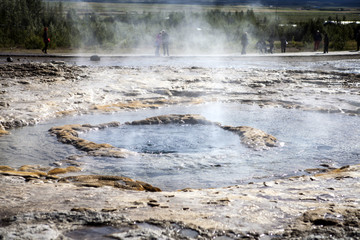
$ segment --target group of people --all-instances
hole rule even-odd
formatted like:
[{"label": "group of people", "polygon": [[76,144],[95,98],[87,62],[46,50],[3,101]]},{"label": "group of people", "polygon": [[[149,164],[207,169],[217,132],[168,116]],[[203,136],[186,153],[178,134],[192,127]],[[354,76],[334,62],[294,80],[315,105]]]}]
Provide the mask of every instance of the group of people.
[{"label": "group of people", "polygon": [[[321,35],[320,30],[317,30],[314,35],[314,51],[318,51],[320,46],[320,44],[323,40],[323,53],[328,53],[329,51],[329,37],[327,33],[322,34]],[[258,49],[260,53],[273,53],[274,45],[274,40],[271,36],[267,41],[268,41],[268,45],[264,39],[260,39],[256,44],[256,48]],[[241,37],[241,41],[242,49],[241,53],[242,55],[246,54],[246,49],[248,45],[249,41],[247,32],[245,32]],[[285,36],[280,36],[281,53],[285,53],[286,51],[286,47],[288,43]],[[359,51],[360,49],[360,31],[359,29],[355,36],[355,39],[357,43],[357,51]]]},{"label": "group of people", "polygon": [[[268,45],[264,39],[260,39],[256,44],[256,48],[258,49],[260,53],[270,53],[272,54],[274,50],[274,39],[275,38],[271,37],[266,41],[268,41]],[[242,49],[241,54],[244,55],[246,54],[246,49],[249,42],[248,35],[248,34],[246,31],[241,37],[241,41]],[[284,53],[286,52],[286,46],[288,43],[286,40],[285,36],[283,36],[280,38],[281,46],[281,52]]]},{"label": "group of people", "polygon": [[[323,40],[322,35],[319,30],[317,30],[314,36],[314,51],[317,51],[319,48],[319,44],[320,46],[321,41],[323,41],[324,49],[323,53],[328,53],[329,43],[329,38],[327,33],[324,33],[324,38]],[[355,51],[359,51],[360,49],[360,29],[356,32],[355,37],[355,38],[357,45],[357,50]]]},{"label": "group of people", "polygon": [[155,54],[156,56],[160,56],[160,49],[162,46],[163,50],[163,55],[165,56],[169,56],[169,37],[168,33],[164,30],[163,30],[157,34],[155,42],[155,48],[156,46]]},{"label": "group of people", "polygon": [[[321,42],[323,41],[324,49],[323,53],[328,53],[329,49],[329,38],[327,33],[324,34],[324,39],[323,37],[319,30],[318,29],[314,35],[314,51],[318,51]],[[274,40],[271,36],[267,41],[268,41],[268,45],[264,39],[260,39],[256,44],[256,49],[258,49],[260,53],[273,53],[274,45]],[[242,55],[246,54],[246,49],[248,45],[249,41],[247,32],[245,32],[241,37],[241,41],[242,49],[241,53]],[[281,53],[285,53],[286,51],[286,47],[288,43],[285,36],[284,35],[280,37]],[[359,51],[360,45],[360,29],[356,35],[357,47],[357,51]]]},{"label": "group of people", "polygon": [[[160,50],[162,46],[164,56],[169,56],[169,35],[164,29],[157,34],[155,42],[155,48],[156,46],[155,55],[160,57]],[[328,53],[329,45],[329,38],[327,33],[324,34],[324,38],[318,29],[314,35],[314,51],[318,51],[321,42],[323,41],[324,49],[323,53]],[[267,41],[270,43],[267,45],[265,40],[259,40],[256,44],[256,48],[262,53],[273,53],[274,45],[274,39],[271,37]],[[246,54],[246,49],[249,43],[248,33],[246,32],[242,34],[240,41],[241,40],[242,49],[241,53],[242,55]],[[50,39],[48,36],[48,28],[44,26],[43,37],[44,47],[42,50],[46,55]],[[288,43],[285,36],[281,36],[280,38],[281,52],[284,53],[286,52],[286,47]],[[356,34],[355,39],[357,43],[357,51],[360,51],[360,30],[358,30]]]},{"label": "group of people", "polygon": [[256,48],[259,52],[260,53],[271,53],[272,55],[274,48],[274,39],[275,38],[271,37],[267,40],[268,43],[268,45],[264,39],[260,39],[256,44]]}]

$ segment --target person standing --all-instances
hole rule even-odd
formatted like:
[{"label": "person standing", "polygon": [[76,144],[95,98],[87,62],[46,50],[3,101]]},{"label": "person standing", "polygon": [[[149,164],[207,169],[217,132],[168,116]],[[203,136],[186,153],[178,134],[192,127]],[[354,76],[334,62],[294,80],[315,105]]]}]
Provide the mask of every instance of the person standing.
[{"label": "person standing", "polygon": [[156,49],[155,51],[155,55],[158,56],[160,55],[159,51],[162,44],[162,32],[158,33],[156,37],[155,44]]},{"label": "person standing", "polygon": [[358,30],[358,31],[355,38],[357,43],[357,51],[359,51],[360,49],[360,30]]},{"label": "person standing", "polygon": [[48,28],[46,27],[44,27],[43,36],[43,41],[45,45],[43,49],[42,50],[43,53],[47,54],[48,45],[50,41],[50,40],[48,36]]},{"label": "person standing", "polygon": [[169,36],[165,31],[164,29],[162,32],[162,37],[163,53],[165,57],[165,55],[169,56]]},{"label": "person standing", "polygon": [[326,32],[324,35],[324,53],[328,53],[329,41],[328,35]]},{"label": "person standing", "polygon": [[319,30],[318,29],[314,36],[314,51],[317,51],[319,48],[319,46],[322,40],[322,38],[321,34]]},{"label": "person standing", "polygon": [[241,40],[242,50],[241,54],[244,55],[246,54],[246,48],[248,44],[248,35],[246,31],[241,37]]},{"label": "person standing", "polygon": [[274,45],[274,39],[271,35],[269,39],[268,38],[269,46],[269,53],[273,54],[271,53],[273,53]]},{"label": "person standing", "polygon": [[286,52],[286,48],[287,42],[285,35],[282,35],[280,39],[281,45],[281,52],[284,53]]}]

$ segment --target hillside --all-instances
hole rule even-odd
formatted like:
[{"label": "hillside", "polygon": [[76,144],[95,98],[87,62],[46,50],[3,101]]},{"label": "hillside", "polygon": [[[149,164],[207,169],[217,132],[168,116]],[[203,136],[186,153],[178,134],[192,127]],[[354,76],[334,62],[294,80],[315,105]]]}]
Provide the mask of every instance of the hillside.
[{"label": "hillside", "polygon": [[[180,4],[203,5],[249,5],[280,6],[309,7],[316,8],[339,7],[360,7],[360,0],[341,0],[343,1],[335,0],[289,0],[285,1],[275,0],[216,0],[61,0],[64,2],[93,2],[116,3],[131,3],[154,4]],[[49,1],[60,1],[58,0],[46,0]]]}]

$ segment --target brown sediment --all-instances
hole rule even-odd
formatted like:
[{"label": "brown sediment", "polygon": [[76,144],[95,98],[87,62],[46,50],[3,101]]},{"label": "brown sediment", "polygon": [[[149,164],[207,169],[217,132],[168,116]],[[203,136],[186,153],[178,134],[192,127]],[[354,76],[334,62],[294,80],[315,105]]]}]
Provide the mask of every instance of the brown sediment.
[{"label": "brown sediment", "polygon": [[59,182],[68,182],[73,183],[78,186],[92,187],[96,187],[111,186],[117,188],[131,190],[144,191],[157,192],[161,191],[160,188],[155,187],[147,183],[140,181],[135,181],[130,178],[126,177],[117,176],[97,175],[80,175],[78,176],[74,176],[66,177],[59,179]]},{"label": "brown sediment", "polygon": [[165,103],[165,101],[163,101],[160,103],[144,102],[136,101],[132,101],[130,102],[122,102],[105,105],[97,105],[93,106],[94,111],[95,110],[108,111],[116,111],[117,108],[122,109],[132,109],[151,108],[157,108],[159,107]]},{"label": "brown sediment", "polygon": [[329,178],[333,178],[337,179],[357,177],[359,176],[359,174],[358,172],[360,168],[360,165],[347,165],[340,168],[332,169],[324,173],[320,173],[315,175],[315,177]]},{"label": "brown sediment", "polygon": [[47,174],[50,175],[63,174],[71,172],[80,172],[81,170],[82,169],[74,166],[69,166],[65,168],[55,168],[50,170]]},{"label": "brown sediment", "polygon": [[18,171],[14,170],[2,170],[4,171],[0,171],[0,174],[4,175],[15,176],[19,176],[27,178],[29,177],[32,178],[39,178],[42,176],[39,173],[33,172]]},{"label": "brown sediment", "polygon": [[55,112],[55,115],[58,117],[66,116],[70,115],[74,115],[78,112],[74,110],[63,110],[65,111],[61,111]]},{"label": "brown sediment", "polygon": [[273,147],[277,146],[277,138],[259,129],[254,128],[246,126],[233,127],[229,126],[223,126],[222,128],[229,131],[233,132],[240,136],[242,143],[251,148],[256,149],[264,149],[267,147]]},{"label": "brown sediment", "polygon": [[51,168],[49,167],[44,167],[37,165],[24,165],[20,167],[17,170],[11,167],[7,166],[0,166],[0,174],[14,176],[21,176],[27,178],[35,178],[46,177],[49,175],[45,172],[47,171]]},{"label": "brown sediment", "polygon": [[7,131],[5,130],[1,130],[0,128],[0,136],[5,135],[11,134]]},{"label": "brown sediment", "polygon": [[204,118],[203,116],[196,114],[171,114],[169,115],[164,115],[147,118],[143,120],[135,121],[126,123],[126,124],[131,125],[143,125],[162,124],[198,124],[209,125],[213,125],[218,124]]},{"label": "brown sediment", "polygon": [[5,129],[1,123],[0,124],[0,137],[4,135],[8,135],[11,134],[7,131]]},{"label": "brown sediment", "polygon": [[78,131],[82,131],[84,132],[89,131],[92,129],[100,129],[108,127],[115,127],[121,124],[117,122],[111,122],[106,124],[93,125],[87,124],[79,125],[81,124],[58,126],[59,127],[54,127],[49,130],[52,134],[56,135],[59,141],[63,143],[70,144],[78,149],[86,152],[91,155],[98,156],[108,156],[120,158],[124,158],[130,155],[134,154],[134,153],[125,149],[117,148],[109,144],[104,143],[100,144],[89,141],[78,137]]},{"label": "brown sediment", "polygon": [[49,168],[42,167],[38,166],[28,165],[25,165],[21,166],[18,170],[18,171],[31,172],[35,173],[42,177],[47,176],[47,173],[46,172]]},{"label": "brown sediment", "polygon": [[204,100],[197,98],[189,100],[173,99],[149,99],[140,101],[136,101],[120,102],[103,105],[95,105],[90,108],[92,110],[107,112],[115,112],[120,110],[123,109],[131,110],[149,108],[159,108],[165,105],[173,105],[182,103],[183,104],[199,104],[204,103]]},{"label": "brown sediment", "polygon": [[13,176],[23,177],[28,180],[35,179],[51,179],[55,180],[60,183],[73,183],[78,186],[87,187],[97,187],[110,186],[116,188],[127,190],[145,191],[154,192],[158,192],[162,190],[147,183],[141,181],[137,181],[127,177],[118,176],[98,175],[85,175],[69,176],[61,178],[55,175],[60,174],[65,174],[73,172],[79,172],[82,170],[77,167],[71,166],[64,168],[56,168],[50,169],[47,173],[43,171],[39,171],[42,169],[45,170],[49,168],[44,168],[40,166],[24,165],[17,169],[7,166],[0,166],[0,175]]},{"label": "brown sediment", "polygon": [[0,167],[0,171],[14,171],[15,169],[11,167],[2,165]]}]

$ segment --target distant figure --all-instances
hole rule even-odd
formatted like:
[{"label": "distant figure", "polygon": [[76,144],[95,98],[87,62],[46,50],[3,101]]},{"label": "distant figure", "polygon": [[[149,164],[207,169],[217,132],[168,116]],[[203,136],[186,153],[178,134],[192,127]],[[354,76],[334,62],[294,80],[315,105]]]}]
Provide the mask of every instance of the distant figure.
[{"label": "distant figure", "polygon": [[271,37],[268,39],[269,45],[269,53],[273,54],[271,53],[273,53],[274,45],[274,41],[273,37]]},{"label": "distant figure", "polygon": [[246,48],[248,44],[248,35],[246,31],[241,37],[241,40],[242,50],[241,54],[244,55],[246,54]]},{"label": "distant figure", "polygon": [[284,53],[286,52],[286,48],[287,42],[286,38],[283,34],[283,37],[282,35],[280,39],[281,45],[281,52]]},{"label": "distant figure", "polygon": [[160,55],[159,51],[162,44],[162,32],[158,33],[156,37],[155,44],[156,49],[155,51],[155,55],[158,56]]},{"label": "distant figure", "polygon": [[49,37],[48,36],[48,28],[46,27],[44,27],[43,36],[43,40],[45,45],[43,49],[42,48],[42,53],[43,51],[46,55],[47,53],[48,45],[50,41]]},{"label": "distant figure", "polygon": [[325,33],[324,36],[324,53],[328,53],[329,41],[329,39],[327,33]]},{"label": "distant figure", "polygon": [[319,30],[318,29],[314,36],[314,51],[317,51],[319,48],[319,46],[322,40],[322,38],[321,34]]},{"label": "distant figure", "polygon": [[165,57],[165,55],[169,56],[169,36],[165,31],[164,29],[162,32],[162,37],[163,53]]},{"label": "distant figure", "polygon": [[267,52],[266,45],[265,41],[262,39],[261,39],[255,44],[257,45],[255,45],[259,52],[260,53],[265,53]]},{"label": "distant figure", "polygon": [[355,37],[357,44],[357,51],[359,51],[360,49],[360,31],[359,29],[356,35],[356,39]]}]

